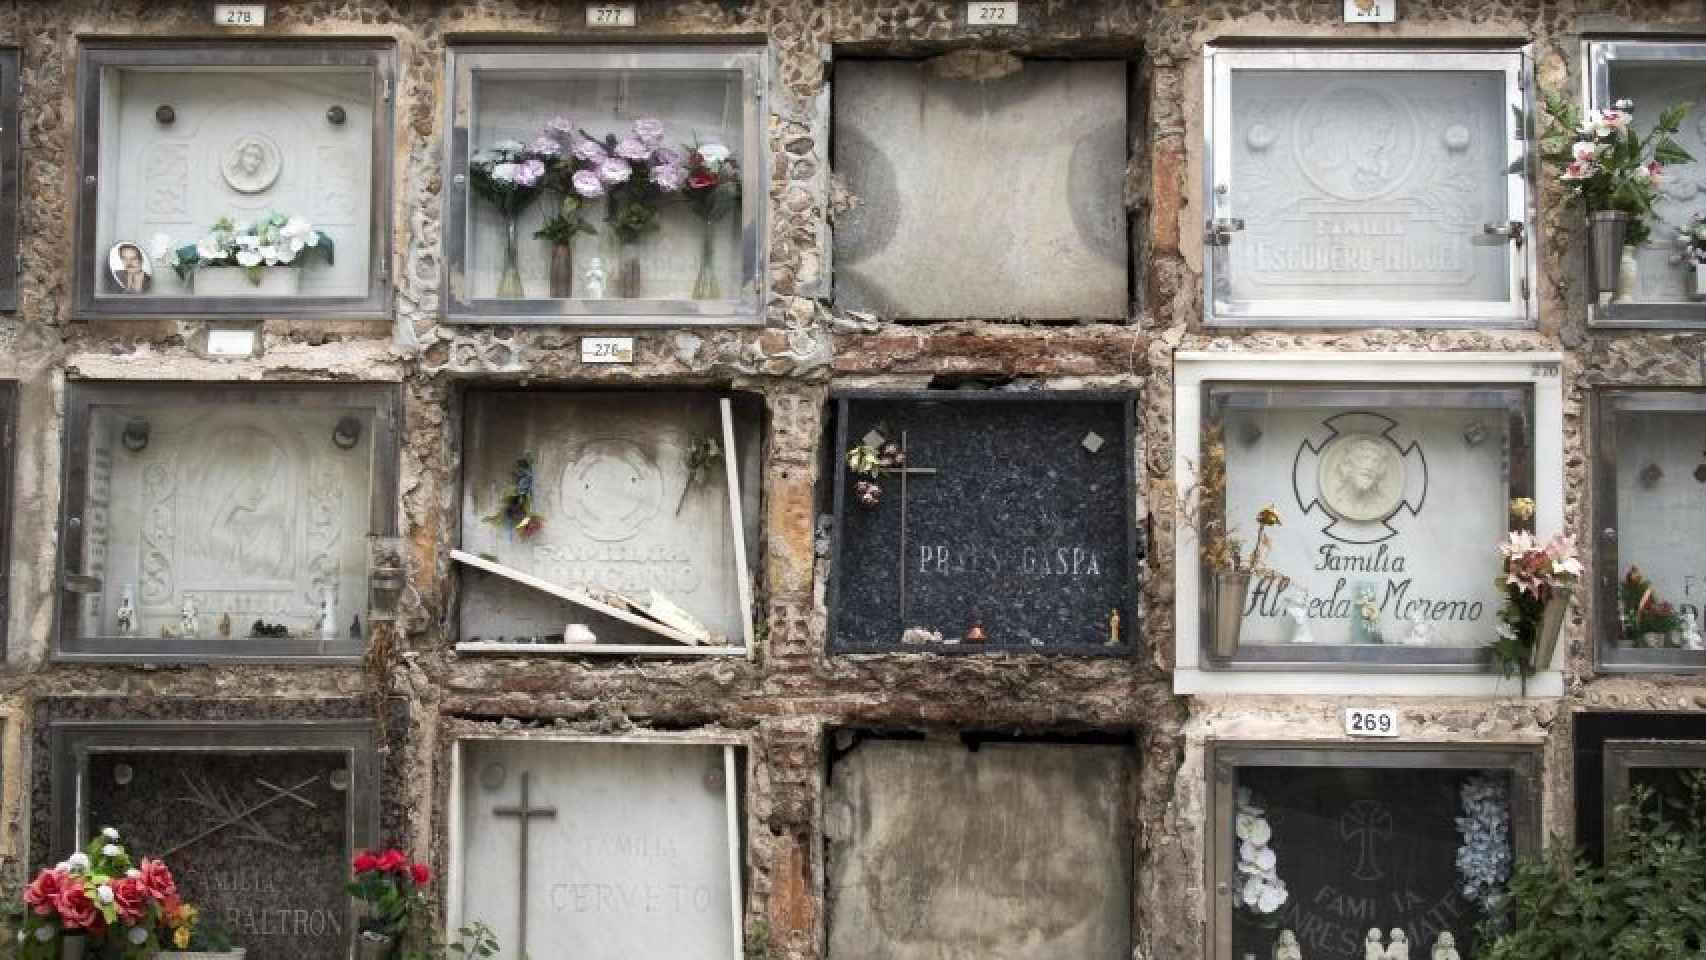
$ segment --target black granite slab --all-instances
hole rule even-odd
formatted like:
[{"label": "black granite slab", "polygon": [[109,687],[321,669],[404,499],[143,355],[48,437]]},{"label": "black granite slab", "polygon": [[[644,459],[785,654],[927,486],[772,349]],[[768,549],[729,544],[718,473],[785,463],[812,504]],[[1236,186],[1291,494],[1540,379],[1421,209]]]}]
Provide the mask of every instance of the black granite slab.
[{"label": "black granite slab", "polygon": [[[1128,393],[922,391],[837,394],[837,442],[834,459],[836,517],[831,576],[831,647],[838,652],[905,650],[947,653],[1016,652],[1130,655],[1137,635],[1137,531],[1134,523],[1133,396]],[[860,504],[845,455],[874,429],[892,443],[905,443],[908,470],[933,469],[934,473],[907,473],[881,476],[882,499],[874,508]],[[981,624],[986,643],[908,645],[900,640],[909,627],[940,632],[946,641],[964,638],[974,623]],[[1120,618],[1120,645],[1109,645],[1111,614]]]}]

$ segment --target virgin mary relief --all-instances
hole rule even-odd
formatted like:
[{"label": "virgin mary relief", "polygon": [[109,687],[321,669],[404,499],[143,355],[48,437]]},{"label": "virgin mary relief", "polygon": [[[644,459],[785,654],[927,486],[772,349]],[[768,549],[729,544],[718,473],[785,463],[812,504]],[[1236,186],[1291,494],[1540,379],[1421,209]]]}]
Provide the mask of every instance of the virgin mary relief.
[{"label": "virgin mary relief", "polygon": [[227,589],[288,588],[296,571],[298,481],[295,462],[282,442],[267,431],[254,427],[229,426],[213,432],[192,459],[185,494],[193,498],[194,508],[185,511],[187,557],[189,580],[198,584]]}]

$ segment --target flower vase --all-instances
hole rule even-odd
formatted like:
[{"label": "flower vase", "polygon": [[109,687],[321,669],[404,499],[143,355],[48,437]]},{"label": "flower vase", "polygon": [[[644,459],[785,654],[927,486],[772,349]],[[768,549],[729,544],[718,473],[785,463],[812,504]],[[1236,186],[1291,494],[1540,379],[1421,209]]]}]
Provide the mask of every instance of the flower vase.
[{"label": "flower vase", "polygon": [[1630,221],[1630,215],[1625,211],[1608,210],[1589,213],[1590,232],[1590,261],[1591,275],[1596,293],[1602,295],[1613,293],[1617,288],[1620,256]]},{"label": "flower vase", "polygon": [[83,960],[87,945],[87,937],[80,933],[75,934],[67,933],[61,937],[60,950],[61,960]]},{"label": "flower vase", "polygon": [[1706,263],[1693,262],[1693,299],[1700,300],[1706,300]]},{"label": "flower vase", "polygon": [[720,286],[717,275],[715,253],[715,222],[707,219],[703,223],[699,264],[692,295],[695,300],[716,300],[721,298]]},{"label": "flower vase", "polygon": [[1613,302],[1622,303],[1633,301],[1637,297],[1639,282],[1639,264],[1637,258],[1637,248],[1632,244],[1625,244],[1621,249],[1617,277],[1617,287]]},{"label": "flower vase", "polygon": [[636,299],[640,297],[642,285],[642,274],[638,239],[628,240],[619,237],[613,265],[614,271],[611,286],[614,297],[624,299]]},{"label": "flower vase", "polygon": [[395,951],[396,943],[392,937],[365,930],[359,937],[357,943],[357,960],[389,960]]},{"label": "flower vase", "polygon": [[1543,608],[1540,620],[1536,625],[1530,652],[1530,668],[1537,673],[1550,667],[1573,592],[1570,587],[1555,587]]},{"label": "flower vase", "polygon": [[518,236],[519,228],[518,219],[515,214],[505,214],[504,251],[502,269],[496,292],[497,297],[503,299],[520,299],[526,296],[519,271],[518,258]]},{"label": "flower vase", "polygon": [[1251,580],[1251,572],[1221,570],[1214,574],[1214,600],[1212,610],[1212,656],[1217,659],[1230,659],[1237,653],[1245,603]]},{"label": "flower vase", "polygon": [[574,284],[575,278],[572,246],[567,243],[557,243],[552,246],[549,277],[551,297],[561,299],[572,298],[574,294]]}]

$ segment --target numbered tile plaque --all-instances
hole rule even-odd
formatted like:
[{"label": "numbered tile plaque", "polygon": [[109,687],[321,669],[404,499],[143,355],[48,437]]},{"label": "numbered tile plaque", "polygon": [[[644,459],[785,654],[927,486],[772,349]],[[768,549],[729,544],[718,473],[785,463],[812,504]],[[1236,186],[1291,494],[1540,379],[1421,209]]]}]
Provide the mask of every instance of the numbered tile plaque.
[{"label": "numbered tile plaque", "polygon": [[1537,750],[1527,748],[1393,747],[1342,750],[1311,747],[1247,747],[1221,743],[1210,750],[1212,830],[1209,844],[1216,883],[1211,909],[1214,931],[1211,955],[1216,960],[1273,955],[1288,931],[1304,956],[1324,960],[1362,960],[1376,949],[1388,957],[1394,944],[1407,944],[1412,957],[1432,956],[1442,943],[1471,958],[1478,948],[1478,930],[1505,891],[1514,859],[1538,850]]},{"label": "numbered tile plaque", "polygon": [[1527,181],[1511,166],[1522,159],[1523,57],[1519,52],[1271,50],[1211,49],[1208,57],[1210,156],[1207,306],[1210,323],[1333,325],[1527,323],[1532,244],[1524,243]]},{"label": "numbered tile plaque", "polygon": [[395,525],[397,389],[379,384],[325,386],[73,383],[68,388],[58,656],[76,659],[282,659],[360,656],[368,634],[368,537],[390,534]]},{"label": "numbered tile plaque", "polygon": [[393,45],[366,41],[168,43],[95,40],[79,45],[79,123],[76,311],[85,315],[211,315],[251,317],[265,314],[302,313],[324,316],[383,316],[389,303],[389,178]]}]

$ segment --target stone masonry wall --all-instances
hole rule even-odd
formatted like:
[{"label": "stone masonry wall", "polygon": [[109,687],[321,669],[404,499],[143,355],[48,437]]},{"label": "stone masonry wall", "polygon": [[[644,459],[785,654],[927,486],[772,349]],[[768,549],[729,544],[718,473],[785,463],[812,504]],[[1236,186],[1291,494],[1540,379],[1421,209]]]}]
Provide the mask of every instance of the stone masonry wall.
[{"label": "stone masonry wall", "polygon": [[[639,332],[633,366],[581,366],[577,338],[607,329],[440,324],[444,56],[449,38],[472,35],[586,38],[582,6],[539,0],[315,0],[273,3],[261,37],[382,36],[398,43],[393,229],[394,322],[329,324],[279,317],[266,321],[264,355],[248,361],[209,360],[191,350],[195,324],[143,321],[71,322],[75,58],[80,37],[215,37],[205,2],[65,0],[0,7],[0,41],[23,48],[22,307],[0,321],[0,376],[21,382],[7,651],[0,687],[5,726],[0,846],[8,889],[25,872],[29,703],[38,696],[311,700],[369,697],[380,687],[407,700],[410,732],[398,793],[409,849],[440,862],[445,850],[444,744],[458,724],[515,721],[613,732],[636,728],[738,731],[750,737],[746,800],[747,922],[757,956],[803,960],[824,956],[822,867],[818,828],[827,732],[839,727],[930,731],[1129,732],[1140,749],[1135,957],[1175,960],[1204,956],[1203,747],[1208,738],[1336,741],[1340,702],[1324,698],[1176,698],[1172,693],[1172,354],[1179,349],[1565,351],[1567,519],[1583,544],[1589,499],[1585,395],[1588,384],[1706,385],[1706,335],[1588,332],[1578,231],[1555,190],[1543,191],[1537,331],[1205,332],[1202,327],[1202,44],[1218,38],[1513,41],[1533,44],[1540,88],[1568,95],[1578,89],[1580,34],[1596,30],[1664,29],[1706,34],[1706,2],[1402,0],[1395,26],[1344,26],[1339,0],[1026,0],[1020,29],[968,30],[962,3],[919,0],[640,0],[638,39],[768,37],[771,58],[769,303],[762,329],[672,328]],[[49,662],[54,613],[64,385],[68,378],[136,380],[390,381],[406,386],[400,515],[414,591],[399,657],[363,668],[71,666]],[[1050,387],[1123,387],[1140,391],[1141,502],[1149,532],[1141,654],[1132,660],[907,654],[832,657],[825,654],[825,566],[814,549],[829,384],[923,384],[940,374],[1037,378]],[[447,628],[462,396],[475,385],[711,385],[761,393],[767,405],[761,552],[753,561],[764,612],[756,659],[672,662],[599,659],[459,660],[449,652]],[[827,170],[826,51],[856,46],[861,53],[928,54],[969,48],[1026,52],[1117,51],[1134,59],[1142,93],[1124,199],[1139,241],[1130,324],[1033,327],[959,321],[906,327],[836,310],[826,274],[834,208],[850,201]],[[1564,701],[1403,701],[1406,733],[1415,740],[1545,743],[1544,828],[1571,831],[1570,714],[1586,709],[1706,711],[1706,678],[1595,677],[1582,607],[1577,607]]]}]

